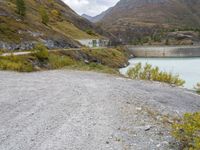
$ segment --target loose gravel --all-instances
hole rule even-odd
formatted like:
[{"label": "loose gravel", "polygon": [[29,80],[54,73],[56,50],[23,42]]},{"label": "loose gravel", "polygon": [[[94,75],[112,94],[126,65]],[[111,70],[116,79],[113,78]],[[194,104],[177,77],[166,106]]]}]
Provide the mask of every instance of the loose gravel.
[{"label": "loose gravel", "polygon": [[192,92],[184,89],[172,87],[168,85],[159,83],[143,81],[135,81],[120,77],[90,72],[58,70],[56,71],[49,71],[30,73],[0,72],[0,150],[156,150],[177,149],[177,146],[172,147],[173,140],[169,133],[170,127],[163,123],[163,118],[168,119],[182,115],[186,112],[191,112],[200,111],[200,97]]}]

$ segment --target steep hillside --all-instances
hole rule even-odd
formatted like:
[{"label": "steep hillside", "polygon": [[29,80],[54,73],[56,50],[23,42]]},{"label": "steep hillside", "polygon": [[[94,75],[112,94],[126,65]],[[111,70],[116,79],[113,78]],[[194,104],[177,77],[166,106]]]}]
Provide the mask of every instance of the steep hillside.
[{"label": "steep hillside", "polygon": [[165,30],[184,29],[192,29],[190,28],[196,29],[200,27],[200,1],[194,0],[121,0],[101,19],[100,24],[108,30],[115,34],[118,38],[125,42],[130,42],[134,40],[134,38],[140,38],[145,35],[147,36],[157,32],[161,32],[164,28]]},{"label": "steep hillside", "polygon": [[[0,49],[29,49],[33,48],[34,43],[39,41],[44,43],[49,48],[58,48],[63,47],[61,48],[72,47],[77,47],[80,45],[74,39],[89,38],[95,38],[100,36],[100,34],[106,35],[107,33],[93,24],[87,20],[79,16],[71,9],[64,3],[60,0],[25,0],[26,11],[26,15],[23,17],[17,14],[16,0],[2,0],[0,3]],[[42,17],[47,17],[48,23],[45,24],[42,20]],[[89,34],[88,30],[93,31],[94,34]]]}]

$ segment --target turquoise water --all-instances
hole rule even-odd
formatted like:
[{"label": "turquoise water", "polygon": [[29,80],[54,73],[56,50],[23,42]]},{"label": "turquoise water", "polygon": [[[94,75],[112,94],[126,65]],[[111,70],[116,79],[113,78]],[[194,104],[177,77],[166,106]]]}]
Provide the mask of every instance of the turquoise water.
[{"label": "turquoise water", "polygon": [[120,71],[122,74],[126,74],[127,70],[132,67],[135,66],[133,65],[140,62],[143,64],[148,63],[153,65],[154,66],[158,66],[161,70],[171,72],[174,74],[179,74],[181,78],[185,80],[186,82],[184,86],[184,87],[189,89],[193,89],[197,82],[200,82],[200,58],[135,58],[133,59],[129,60],[130,64],[128,67],[120,69]]}]

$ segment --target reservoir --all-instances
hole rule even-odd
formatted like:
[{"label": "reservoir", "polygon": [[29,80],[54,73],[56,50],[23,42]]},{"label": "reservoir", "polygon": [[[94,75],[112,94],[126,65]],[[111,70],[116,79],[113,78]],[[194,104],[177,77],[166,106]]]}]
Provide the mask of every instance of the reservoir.
[{"label": "reservoir", "polygon": [[180,78],[184,79],[186,82],[184,86],[184,87],[189,89],[193,89],[197,82],[200,82],[200,57],[195,57],[197,58],[134,58],[129,60],[130,65],[125,68],[120,69],[121,74],[127,75],[126,74],[128,70],[129,69],[134,66],[134,64],[141,62],[143,64],[147,63],[153,65],[153,66],[157,66],[163,71],[171,72],[171,73],[180,75]]}]

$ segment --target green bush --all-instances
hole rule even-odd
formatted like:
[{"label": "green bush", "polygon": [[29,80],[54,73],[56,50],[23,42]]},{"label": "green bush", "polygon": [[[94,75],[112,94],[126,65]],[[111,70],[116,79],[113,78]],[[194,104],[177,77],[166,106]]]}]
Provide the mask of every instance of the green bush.
[{"label": "green bush", "polygon": [[184,80],[180,79],[178,75],[172,75],[171,73],[160,71],[158,67],[152,67],[152,65],[148,64],[147,64],[143,67],[141,63],[137,63],[134,68],[129,69],[127,74],[130,78],[135,79],[145,80],[149,80],[163,82],[170,84],[176,85],[179,86],[183,86],[185,82]]},{"label": "green bush", "polygon": [[190,150],[200,150],[200,112],[198,112],[196,113],[191,114],[189,113],[185,114],[183,118],[182,119],[175,122],[174,123],[172,126],[172,133],[173,137],[179,141],[181,145],[181,149]]},{"label": "green bush", "polygon": [[197,83],[196,87],[195,88],[198,94],[200,94],[200,83]]},{"label": "green bush", "polygon": [[26,11],[26,6],[24,0],[16,0],[17,12],[19,15],[23,17],[24,15],[25,17]]},{"label": "green bush", "polygon": [[89,29],[85,31],[86,33],[92,36],[96,36],[96,34],[93,30]]},{"label": "green bush", "polygon": [[53,69],[57,69],[62,68],[66,66],[69,66],[74,64],[74,62],[70,57],[66,56],[61,56],[53,54],[50,54],[49,57],[49,63],[51,68]]},{"label": "green bush", "polygon": [[43,24],[47,25],[49,21],[49,18],[48,13],[45,7],[43,6],[41,6],[40,9],[40,13],[42,21]]},{"label": "green bush", "polygon": [[49,55],[47,48],[42,44],[40,44],[40,43],[36,45],[33,51],[33,55],[41,61],[43,60],[47,60]]}]

